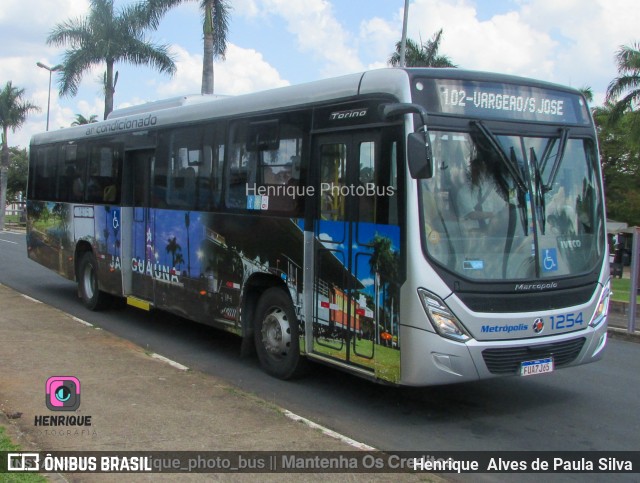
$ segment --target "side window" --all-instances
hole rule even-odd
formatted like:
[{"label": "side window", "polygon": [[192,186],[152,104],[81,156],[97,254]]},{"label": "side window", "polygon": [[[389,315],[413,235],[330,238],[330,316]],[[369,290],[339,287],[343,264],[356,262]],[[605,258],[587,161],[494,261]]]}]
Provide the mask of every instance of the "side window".
[{"label": "side window", "polygon": [[30,184],[29,197],[35,200],[58,200],[58,159],[56,146],[44,146],[36,148],[31,154],[32,160],[32,165],[29,172],[29,180]]},{"label": "side window", "polygon": [[229,163],[227,175],[226,207],[264,211],[273,213],[300,214],[303,208],[301,190],[302,181],[303,148],[306,143],[307,124],[303,114],[290,113],[275,119],[235,122],[231,128],[231,142],[229,146]]},{"label": "side window", "polygon": [[371,223],[375,222],[376,218],[376,184],[377,180],[376,163],[376,143],[371,141],[359,143],[359,170],[358,181],[360,188],[360,193],[358,193],[359,209],[359,221]]},{"label": "side window", "polygon": [[81,202],[84,200],[85,190],[87,183],[86,176],[87,154],[86,146],[74,144],[66,144],[60,147],[60,158],[63,163],[63,173],[58,173],[61,178],[59,181],[59,188],[58,197],[60,201]]},{"label": "side window", "polygon": [[198,203],[197,180],[200,169],[204,167],[203,131],[201,127],[176,129],[170,134],[169,164],[167,168],[167,192],[166,201],[168,206],[183,209],[195,209]]},{"label": "side window", "polygon": [[[231,130],[231,142],[229,148],[229,165],[227,175],[226,206],[230,208],[247,208],[247,191],[252,187],[256,187],[257,161],[259,151],[250,149],[249,142],[249,122],[233,123]],[[250,209],[254,209],[252,204]]]},{"label": "side window", "polygon": [[154,206],[207,211],[219,206],[222,189],[222,172],[225,152],[224,143],[224,125],[220,123],[215,125],[201,126],[177,129],[165,134],[168,138],[168,159],[158,160],[154,167],[153,189],[154,197]]},{"label": "side window", "polygon": [[346,183],[346,173],[347,145],[342,143],[326,144],[321,146],[320,159],[320,215],[321,219],[331,221],[339,221],[345,219],[345,200],[342,194],[344,192],[343,188]]},{"label": "side window", "polygon": [[90,150],[90,154],[86,196],[87,201],[97,203],[119,203],[120,199],[120,176],[122,160],[122,155],[120,150],[115,146],[93,145]]}]

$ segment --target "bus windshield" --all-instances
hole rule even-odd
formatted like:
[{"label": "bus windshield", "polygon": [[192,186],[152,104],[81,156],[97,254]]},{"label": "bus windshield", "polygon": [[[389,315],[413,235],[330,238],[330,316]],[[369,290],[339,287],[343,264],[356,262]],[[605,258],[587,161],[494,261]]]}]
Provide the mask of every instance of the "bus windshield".
[{"label": "bus windshield", "polygon": [[594,268],[602,257],[604,229],[601,219],[602,201],[597,174],[597,156],[594,143],[590,139],[571,138],[568,129],[560,129],[557,135],[546,137],[530,137],[517,134],[494,134],[482,123],[472,123],[471,132],[433,131],[431,137],[435,166],[434,177],[420,181],[423,239],[428,257],[447,270],[467,279],[486,280],[514,280],[548,278],[584,273]]}]

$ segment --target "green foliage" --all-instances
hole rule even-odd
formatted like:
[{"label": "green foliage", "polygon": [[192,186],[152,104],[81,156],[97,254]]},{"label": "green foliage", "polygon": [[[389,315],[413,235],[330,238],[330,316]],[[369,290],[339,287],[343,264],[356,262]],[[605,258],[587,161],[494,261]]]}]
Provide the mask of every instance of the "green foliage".
[{"label": "green foliage", "polygon": [[92,123],[98,122],[98,116],[94,114],[90,115],[90,117],[86,117],[81,114],[76,114],[75,119],[76,120],[71,123],[71,126],[75,126],[84,125]]},{"label": "green foliage", "polygon": [[12,147],[10,149],[10,162],[8,174],[7,195],[7,199],[11,201],[17,199],[19,191],[25,195],[26,191],[28,171],[28,154],[26,148]]},{"label": "green foliage", "polygon": [[63,68],[59,82],[60,95],[76,95],[82,76],[95,66],[107,64],[104,78],[105,100],[105,119],[113,109],[113,97],[116,84],[114,66],[115,62],[124,62],[135,65],[147,65],[163,73],[173,75],[177,68],[168,50],[168,46],[155,44],[145,39],[145,30],[155,30],[157,19],[149,6],[154,2],[140,3],[133,6],[124,7],[116,11],[113,0],[91,0],[89,14],[86,18],[71,19],[55,26],[47,39],[48,45],[61,46],[68,46],[63,59]]},{"label": "green foliage", "polygon": [[622,46],[616,55],[619,76],[610,83],[607,93],[607,100],[604,106],[594,109],[593,113],[597,128],[604,179],[608,218],[634,225],[640,225],[640,113],[638,109],[640,102],[640,56],[639,43],[628,46]]},{"label": "green foliage", "polygon": [[[406,39],[405,58],[405,63],[406,67],[457,67],[448,56],[439,53],[440,45],[443,32],[441,28],[432,38],[426,42],[417,42],[411,39]],[[391,66],[399,66],[400,62],[400,56],[401,42],[396,43],[396,50],[389,59],[388,62]]]}]

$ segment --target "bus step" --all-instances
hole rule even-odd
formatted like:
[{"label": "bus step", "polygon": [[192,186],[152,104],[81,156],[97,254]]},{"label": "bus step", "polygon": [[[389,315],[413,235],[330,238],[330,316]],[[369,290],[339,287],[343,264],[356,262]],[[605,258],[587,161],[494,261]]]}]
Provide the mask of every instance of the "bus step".
[{"label": "bus step", "polygon": [[151,309],[152,305],[150,302],[134,297],[130,296],[126,296],[127,304],[137,308],[148,311]]}]

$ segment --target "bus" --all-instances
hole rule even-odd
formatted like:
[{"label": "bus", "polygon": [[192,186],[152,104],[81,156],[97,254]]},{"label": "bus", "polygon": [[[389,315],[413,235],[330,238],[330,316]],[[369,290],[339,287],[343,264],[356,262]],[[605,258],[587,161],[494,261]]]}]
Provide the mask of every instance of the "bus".
[{"label": "bus", "polygon": [[595,129],[585,98],[575,89],[519,77],[454,69],[379,69],[235,97],[187,97],[114,111],[105,121],[34,135],[30,147],[27,248],[29,258],[77,283],[79,297],[89,309],[104,309],[118,297],[141,309],[165,311],[239,335],[243,351],[255,351],[266,373],[285,379],[300,375],[309,362],[321,362],[381,383],[416,386],[453,383],[511,375],[530,376],[599,360],[605,347],[610,290],[603,189]]}]

